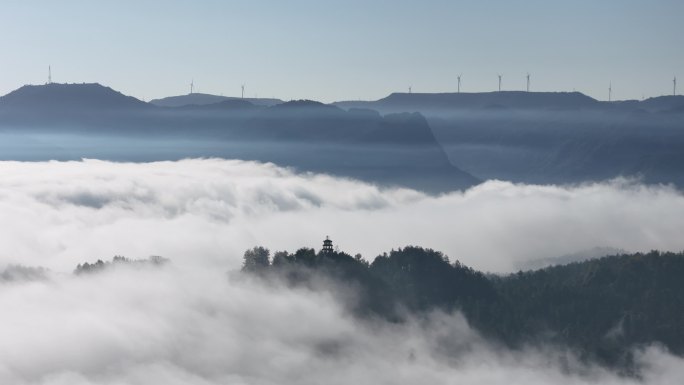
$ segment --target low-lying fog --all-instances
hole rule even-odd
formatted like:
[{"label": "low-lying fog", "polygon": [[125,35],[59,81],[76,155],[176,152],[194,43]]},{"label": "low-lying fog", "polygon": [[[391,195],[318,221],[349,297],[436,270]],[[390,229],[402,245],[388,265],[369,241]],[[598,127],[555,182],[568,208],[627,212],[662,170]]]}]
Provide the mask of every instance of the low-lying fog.
[{"label": "low-lying fog", "polygon": [[322,175],[298,174],[273,165],[229,160],[208,159],[147,163],[115,163],[92,160],[73,162],[0,162],[0,262],[45,266],[58,271],[70,271],[77,263],[120,254],[130,257],[161,255],[179,264],[210,265],[223,269],[239,269],[243,250],[256,245],[293,251],[304,246],[319,248],[323,238],[328,234],[341,249],[351,254],[361,253],[369,261],[382,252],[408,244],[435,248],[474,268],[495,272],[511,272],[531,261],[561,256],[600,247],[639,251],[655,249],[677,251],[684,250],[684,194],[668,186],[645,186],[632,181],[618,180],[578,186],[539,186],[490,181],[469,190],[436,197],[405,189],[380,189],[361,182]]},{"label": "low-lying fog", "polygon": [[[370,260],[383,251],[410,244],[434,248],[477,269],[505,273],[539,260],[606,246],[631,251],[655,249],[678,251],[684,249],[684,195],[672,188],[619,180],[580,186],[534,186],[492,181],[468,190],[435,197],[404,189],[380,189],[364,183],[321,175],[299,174],[268,164],[210,159],[138,164],[88,160],[80,162],[0,162],[0,274],[8,265],[41,266],[50,270],[0,276],[0,383],[15,384],[343,384],[400,383],[615,384],[638,382],[574,361],[572,353],[548,347],[512,352],[483,341],[458,314],[441,314],[401,325],[363,323],[353,318],[325,292],[270,287],[229,272],[239,269],[243,250],[256,245],[293,251],[302,245],[317,248],[327,234],[347,253],[361,253]],[[643,381],[655,384],[674,384],[684,376],[684,362],[653,346],[636,353],[644,366]],[[121,267],[98,274],[77,277],[70,273],[78,263],[110,258],[116,254],[138,259],[157,254],[171,259],[171,264],[159,269]]]}]

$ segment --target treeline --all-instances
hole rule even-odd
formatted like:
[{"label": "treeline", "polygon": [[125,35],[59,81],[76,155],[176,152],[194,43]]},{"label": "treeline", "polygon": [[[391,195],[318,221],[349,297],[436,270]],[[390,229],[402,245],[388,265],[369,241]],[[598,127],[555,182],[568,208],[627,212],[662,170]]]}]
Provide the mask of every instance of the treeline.
[{"label": "treeline", "polygon": [[111,261],[103,261],[100,259],[93,263],[86,262],[78,265],[74,271],[74,274],[81,275],[79,274],[99,272],[111,267],[124,265],[145,266],[145,265],[158,266],[168,263],[169,259],[159,256],[151,256],[146,259],[132,259],[122,256],[114,256]]},{"label": "treeline", "polygon": [[[243,271],[270,280],[281,280],[290,285],[304,285],[336,291],[339,286],[315,284],[323,279],[358,291],[358,300],[346,303],[357,316],[381,318],[393,322],[401,322],[408,316],[419,316],[433,310],[461,310],[472,326],[484,335],[512,348],[533,344],[555,344],[570,347],[582,358],[627,371],[635,371],[633,352],[635,347],[656,343],[661,344],[677,355],[684,354],[684,254],[657,252],[619,255],[503,276],[482,274],[456,261],[452,263],[443,253],[429,249],[410,246],[377,256],[372,263],[342,252],[316,252],[312,249],[302,248],[293,253],[278,251],[271,257],[268,248],[256,247],[245,252]],[[340,299],[348,299],[348,293],[340,290]]]}]

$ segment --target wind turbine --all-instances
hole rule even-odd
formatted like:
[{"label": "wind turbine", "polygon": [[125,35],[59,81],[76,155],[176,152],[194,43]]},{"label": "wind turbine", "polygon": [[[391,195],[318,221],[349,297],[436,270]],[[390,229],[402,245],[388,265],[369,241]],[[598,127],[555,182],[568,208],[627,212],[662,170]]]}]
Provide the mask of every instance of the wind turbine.
[{"label": "wind turbine", "polygon": [[527,92],[530,92],[530,73],[528,72],[526,76],[527,82],[527,86],[526,88]]},{"label": "wind turbine", "polygon": [[457,76],[458,84],[457,92],[460,93],[461,84],[461,80],[462,74],[460,74]]},{"label": "wind turbine", "polygon": [[609,85],[609,90],[608,88],[609,94],[608,101],[611,102],[612,100],[612,82],[610,82]]},{"label": "wind turbine", "polygon": [[411,94],[412,92],[412,86],[409,86],[408,89],[408,93]]},{"label": "wind turbine", "polygon": [[245,84],[243,83],[241,86],[241,98],[245,99],[244,98]]},{"label": "wind turbine", "polygon": [[498,91],[501,92],[502,75],[500,74],[498,74]]},{"label": "wind turbine", "polygon": [[190,94],[193,94],[194,90],[194,79],[192,79],[190,85]]},{"label": "wind turbine", "polygon": [[677,80],[676,75],[673,79],[673,96],[676,96],[676,90]]},{"label": "wind turbine", "polygon": [[48,84],[51,84],[51,67],[49,64],[48,79]]}]

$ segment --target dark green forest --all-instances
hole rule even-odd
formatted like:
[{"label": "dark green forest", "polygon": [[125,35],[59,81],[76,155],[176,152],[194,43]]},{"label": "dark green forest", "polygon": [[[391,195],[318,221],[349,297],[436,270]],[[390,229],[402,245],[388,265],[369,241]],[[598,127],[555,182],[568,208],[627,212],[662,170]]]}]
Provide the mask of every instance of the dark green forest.
[{"label": "dark green forest", "polygon": [[[263,280],[267,284],[285,284],[291,286],[307,286],[317,290],[328,290],[337,295],[359,319],[379,319],[389,322],[402,322],[409,317],[421,317],[432,311],[461,311],[472,326],[486,337],[512,349],[533,345],[549,344],[570,348],[582,359],[629,372],[634,370],[633,349],[656,343],[681,356],[684,352],[684,254],[654,251],[644,254],[624,254],[507,275],[484,274],[449,258],[439,251],[419,247],[410,246],[377,256],[370,264],[359,255],[354,257],[343,252],[330,250],[317,252],[313,249],[303,248],[293,253],[278,251],[271,256],[269,249],[256,247],[245,252],[242,272]],[[354,300],[349,300],[349,290],[357,294]]]}]

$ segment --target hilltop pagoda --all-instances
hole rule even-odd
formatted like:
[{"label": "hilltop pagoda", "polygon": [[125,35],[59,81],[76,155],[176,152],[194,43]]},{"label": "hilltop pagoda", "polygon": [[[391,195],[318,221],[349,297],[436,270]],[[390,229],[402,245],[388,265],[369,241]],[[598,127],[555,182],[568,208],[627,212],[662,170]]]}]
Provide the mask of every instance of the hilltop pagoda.
[{"label": "hilltop pagoda", "polygon": [[333,244],[332,239],[331,241],[327,235],[326,238],[323,242],[323,246],[322,251],[324,253],[329,254],[333,253]]}]

